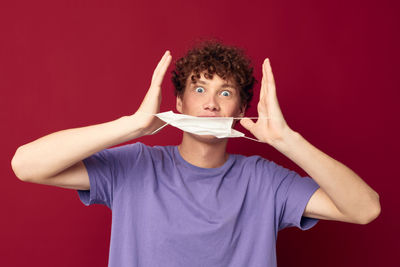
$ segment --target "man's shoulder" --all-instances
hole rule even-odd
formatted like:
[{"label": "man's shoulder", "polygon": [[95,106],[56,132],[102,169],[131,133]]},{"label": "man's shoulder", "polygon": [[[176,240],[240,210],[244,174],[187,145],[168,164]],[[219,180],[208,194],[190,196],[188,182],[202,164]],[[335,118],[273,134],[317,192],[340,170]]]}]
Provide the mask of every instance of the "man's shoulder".
[{"label": "man's shoulder", "polygon": [[131,143],[112,147],[101,151],[97,153],[101,156],[107,158],[105,157],[113,158],[117,160],[126,159],[153,158],[162,156],[162,154],[173,154],[173,146],[153,146],[145,144],[141,142],[134,142],[136,143]]},{"label": "man's shoulder", "polygon": [[259,155],[252,155],[234,154],[230,154],[232,155],[236,158],[238,162],[249,163],[265,163],[269,162],[269,160]]},{"label": "man's shoulder", "polygon": [[233,155],[235,158],[235,165],[241,165],[246,168],[253,168],[258,169],[267,167],[268,165],[272,163],[273,165],[273,162],[259,155],[252,155],[234,154],[230,154]]},{"label": "man's shoulder", "polygon": [[128,151],[135,151],[133,150],[142,151],[144,150],[149,151],[166,151],[170,152],[174,147],[175,146],[167,145],[148,145],[141,142],[134,142],[136,143],[131,143],[123,145],[113,147],[108,150],[123,151],[121,150]]}]

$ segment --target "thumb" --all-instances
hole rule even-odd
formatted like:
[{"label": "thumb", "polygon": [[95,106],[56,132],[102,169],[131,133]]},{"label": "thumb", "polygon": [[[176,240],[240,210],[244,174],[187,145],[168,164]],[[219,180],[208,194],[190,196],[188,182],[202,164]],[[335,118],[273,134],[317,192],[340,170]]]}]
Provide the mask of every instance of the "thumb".
[{"label": "thumb", "polygon": [[245,118],[240,120],[240,124],[246,129],[251,132],[251,130],[254,126],[255,124],[251,119]]}]

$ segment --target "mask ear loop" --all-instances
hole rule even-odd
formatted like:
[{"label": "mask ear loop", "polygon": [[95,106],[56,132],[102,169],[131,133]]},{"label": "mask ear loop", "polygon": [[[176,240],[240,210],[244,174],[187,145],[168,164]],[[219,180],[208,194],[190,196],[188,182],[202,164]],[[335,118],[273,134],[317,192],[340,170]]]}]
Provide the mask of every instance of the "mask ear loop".
[{"label": "mask ear loop", "polygon": [[244,136],[241,137],[246,138],[254,141],[263,143],[264,142],[257,140],[259,139],[255,139],[250,137]]},{"label": "mask ear loop", "polygon": [[150,135],[152,135],[158,132],[163,128],[168,125],[170,124],[168,123],[167,123],[163,125],[151,133]]},{"label": "mask ear loop", "polygon": [[[179,119],[175,119],[171,120],[171,122],[165,122],[167,123],[157,129],[150,134],[152,135],[158,132],[162,129],[168,125],[169,125],[173,122]],[[156,116],[158,118],[155,114],[152,115]],[[161,120],[160,117],[159,119]]]},{"label": "mask ear loop", "polygon": [[[151,133],[149,134],[152,135],[160,131],[161,129],[170,124],[170,123],[167,122],[167,123],[158,128],[154,131]],[[156,114],[146,112],[140,111],[137,112],[143,113],[149,115],[155,116],[159,119],[162,120],[156,116]]]}]

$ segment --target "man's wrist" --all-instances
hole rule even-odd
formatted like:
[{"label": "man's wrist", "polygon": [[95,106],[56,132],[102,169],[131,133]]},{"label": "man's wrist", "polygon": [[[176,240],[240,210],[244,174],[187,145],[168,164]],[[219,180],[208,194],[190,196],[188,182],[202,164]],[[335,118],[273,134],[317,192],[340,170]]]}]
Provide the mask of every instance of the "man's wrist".
[{"label": "man's wrist", "polygon": [[144,129],[143,128],[139,126],[138,119],[134,114],[131,115],[125,116],[119,118],[120,121],[121,119],[121,123],[124,124],[127,128],[127,139],[129,140],[133,139],[138,138],[145,135]]},{"label": "man's wrist", "polygon": [[295,147],[296,147],[296,143],[297,143],[301,140],[302,136],[297,132],[289,128],[287,128],[284,132],[281,138],[275,141],[271,144],[273,147],[282,153],[285,154]]}]

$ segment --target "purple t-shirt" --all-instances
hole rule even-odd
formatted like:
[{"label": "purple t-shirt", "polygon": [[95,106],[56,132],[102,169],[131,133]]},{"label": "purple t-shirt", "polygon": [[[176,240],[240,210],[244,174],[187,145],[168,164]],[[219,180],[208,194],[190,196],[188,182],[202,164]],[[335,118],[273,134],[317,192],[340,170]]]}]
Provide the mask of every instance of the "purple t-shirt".
[{"label": "purple t-shirt", "polygon": [[112,211],[112,224],[109,257],[109,267],[205,267],[241,267],[245,266],[260,267],[276,267],[276,242],[278,230],[288,227],[297,227],[305,231],[313,226],[320,220],[312,218],[302,217],[306,204],[319,185],[309,177],[302,178],[299,174],[258,156],[247,157],[232,153],[222,167],[214,168],[203,168],[192,165],[182,158],[176,146],[158,146],[152,147],[139,142],[132,144],[106,149],[84,159],[90,181],[90,190],[78,190],[79,198],[86,206],[97,203],[107,205]]}]

